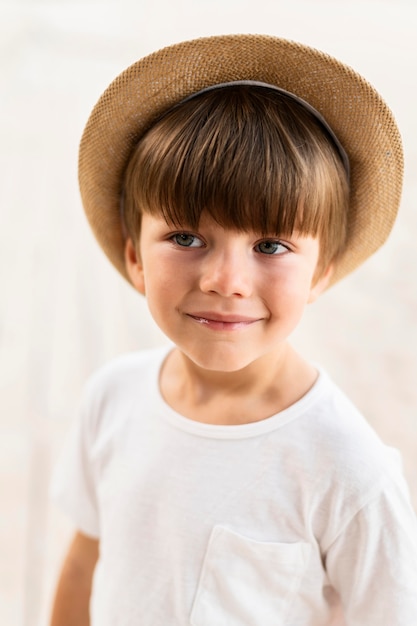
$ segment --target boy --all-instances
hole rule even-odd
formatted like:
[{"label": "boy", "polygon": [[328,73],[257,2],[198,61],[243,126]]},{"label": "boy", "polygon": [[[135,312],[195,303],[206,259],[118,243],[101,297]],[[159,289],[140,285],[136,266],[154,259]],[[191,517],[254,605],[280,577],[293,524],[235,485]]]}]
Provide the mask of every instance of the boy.
[{"label": "boy", "polygon": [[125,355],[97,372],[86,388],[79,424],[55,478],[55,498],[72,517],[78,529],[61,574],[52,617],[52,625],[245,626],[411,626],[417,620],[417,525],[395,452],[385,447],[353,406],[325,374],[299,356],[287,341],[309,302],[359,264],[383,243],[391,228],[399,203],[402,167],[401,142],[391,114],[374,89],[349,68],[315,50],[272,37],[237,35],[202,39],[173,46],[139,61],[115,80],[96,105],[82,138],[80,153],[80,183],[84,206],[100,245],[118,269],[147,300],[151,314],[172,343],[171,347]]}]

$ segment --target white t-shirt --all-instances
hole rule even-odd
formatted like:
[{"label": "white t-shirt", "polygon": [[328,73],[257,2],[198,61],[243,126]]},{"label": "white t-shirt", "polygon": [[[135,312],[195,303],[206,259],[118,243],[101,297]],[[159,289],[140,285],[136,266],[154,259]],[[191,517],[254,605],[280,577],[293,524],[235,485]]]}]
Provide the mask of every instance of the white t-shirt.
[{"label": "white t-shirt", "polygon": [[79,530],[100,540],[100,556],[94,578],[91,611],[91,626],[415,626],[417,622],[417,525],[396,452],[384,445],[356,409],[322,371],[314,387],[295,405],[265,420],[240,426],[217,426],[192,421],[176,413],[163,401],[158,386],[159,371],[168,348],[125,355],[100,370],[87,385],[79,421],[54,476],[53,499],[70,515]]}]

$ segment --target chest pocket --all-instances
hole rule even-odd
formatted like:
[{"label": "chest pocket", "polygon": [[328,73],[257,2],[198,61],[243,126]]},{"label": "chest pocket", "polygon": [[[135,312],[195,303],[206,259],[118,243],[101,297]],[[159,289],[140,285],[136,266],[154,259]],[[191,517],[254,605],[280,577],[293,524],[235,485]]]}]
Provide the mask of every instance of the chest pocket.
[{"label": "chest pocket", "polygon": [[190,620],[191,626],[285,626],[285,620],[294,597],[298,589],[308,563],[311,546],[306,543],[275,543],[254,541],[220,526],[216,526],[212,532],[207,550]]}]

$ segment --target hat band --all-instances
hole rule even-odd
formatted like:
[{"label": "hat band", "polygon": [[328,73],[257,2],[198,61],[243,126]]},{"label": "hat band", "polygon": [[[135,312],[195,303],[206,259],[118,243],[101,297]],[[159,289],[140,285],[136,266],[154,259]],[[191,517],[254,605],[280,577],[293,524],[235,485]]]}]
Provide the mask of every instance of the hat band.
[{"label": "hat band", "polygon": [[272,84],[266,83],[260,81],[246,80],[233,81],[215,84],[204,88],[188,96],[174,105],[171,110],[176,108],[182,104],[202,94],[226,87],[238,85],[257,86],[271,89],[277,92],[285,95],[300,104],[305,108],[313,115],[330,137],[333,143],[336,148],[346,172],[348,181],[350,177],[350,165],[349,158],[341,143],[330,126],[322,115],[308,102],[294,94]]}]

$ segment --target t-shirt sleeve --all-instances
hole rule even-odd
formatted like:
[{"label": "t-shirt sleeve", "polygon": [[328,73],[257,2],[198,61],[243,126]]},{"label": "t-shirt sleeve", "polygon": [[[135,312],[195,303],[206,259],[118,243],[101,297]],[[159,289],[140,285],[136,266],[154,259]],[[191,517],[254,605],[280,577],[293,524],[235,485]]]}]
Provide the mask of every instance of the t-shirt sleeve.
[{"label": "t-shirt sleeve", "polygon": [[100,528],[97,495],[97,485],[92,458],[92,447],[94,439],[94,420],[90,389],[87,385],[83,395],[78,417],[70,433],[53,474],[50,489],[51,500],[73,521],[77,529],[91,537],[98,538],[100,534]]},{"label": "t-shirt sleeve", "polygon": [[352,517],[326,552],[325,565],[331,584],[339,593],[344,608],[346,626],[362,626],[369,624],[381,626],[402,626],[417,623],[417,520],[411,505],[407,487],[402,477],[398,476],[395,480],[390,481],[381,488],[363,508]]}]

